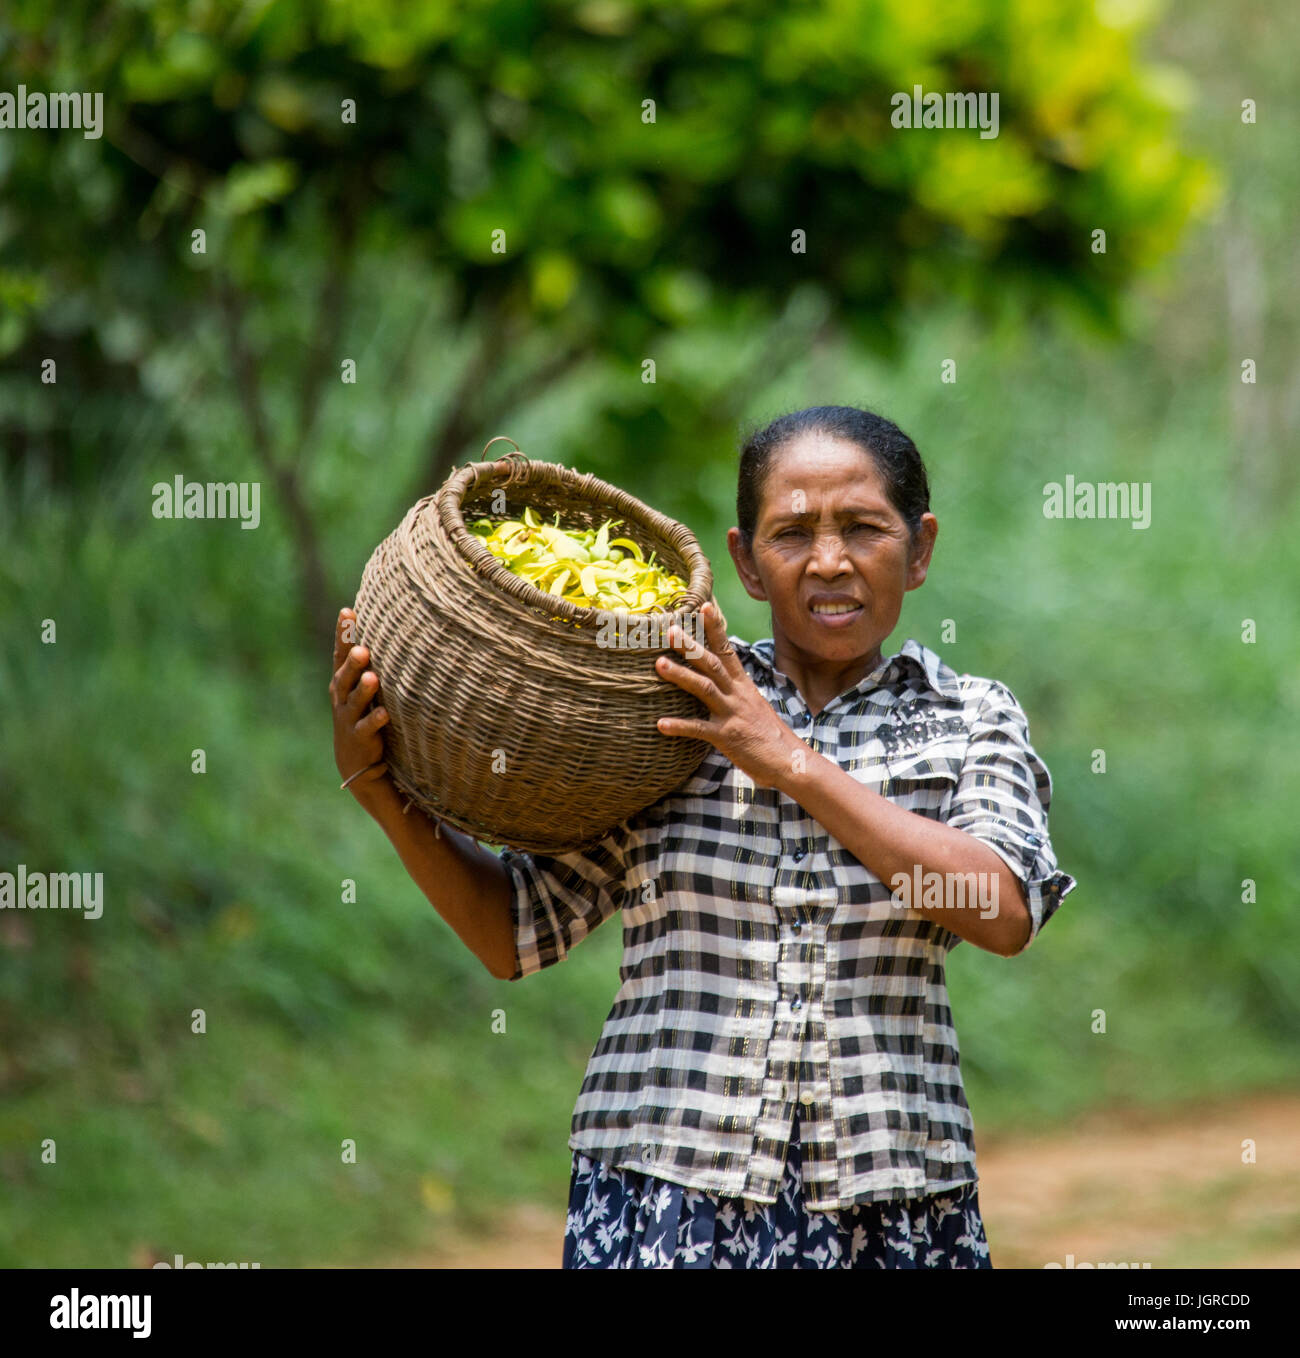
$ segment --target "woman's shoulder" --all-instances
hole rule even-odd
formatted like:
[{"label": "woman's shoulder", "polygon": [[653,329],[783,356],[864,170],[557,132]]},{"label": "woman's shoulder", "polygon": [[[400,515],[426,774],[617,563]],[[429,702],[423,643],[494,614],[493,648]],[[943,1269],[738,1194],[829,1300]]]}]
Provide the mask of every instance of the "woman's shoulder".
[{"label": "woman's shoulder", "polygon": [[982,708],[988,703],[1019,708],[1018,702],[1009,686],[1001,680],[958,670],[943,659],[937,651],[909,638],[894,658],[896,662],[911,661],[913,669],[922,673],[933,690],[942,696],[958,701],[965,707]]},{"label": "woman's shoulder", "polygon": [[774,643],[772,638],[765,638],[754,642],[750,642],[738,636],[728,634],[727,640],[735,651],[742,664],[748,669],[752,669],[755,664],[767,670],[771,668],[773,663]]}]

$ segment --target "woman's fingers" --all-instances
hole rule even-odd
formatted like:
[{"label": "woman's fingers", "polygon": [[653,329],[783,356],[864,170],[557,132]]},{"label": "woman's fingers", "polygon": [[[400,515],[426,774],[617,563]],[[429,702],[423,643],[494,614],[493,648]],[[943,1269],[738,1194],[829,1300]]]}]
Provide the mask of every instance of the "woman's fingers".
[{"label": "woman's fingers", "polygon": [[688,635],[674,623],[667,631],[667,641],[670,646],[683,653],[685,661],[694,672],[707,677],[720,692],[730,688],[730,676],[723,661],[710,649]]},{"label": "woman's fingers", "polygon": [[[672,657],[660,657],[656,662],[656,668],[660,675],[698,697],[715,716],[720,713],[725,696],[733,691],[739,661],[727,638],[725,621],[715,603],[708,601],[701,611],[708,648],[674,624],[667,630],[667,644],[684,654],[685,662],[676,662]],[[669,731],[661,727],[668,734],[689,734],[683,730]]]},{"label": "woman's fingers", "polygon": [[367,668],[370,657],[367,647],[355,644],[356,614],[351,608],[340,609],[336,627],[334,654],[335,669],[329,687],[333,708],[334,744],[336,764],[347,785],[354,788],[387,776],[387,764],[383,762],[384,746],[381,730],[390,718],[385,708],[378,705],[368,712],[364,711],[378,693],[379,681],[376,672]]},{"label": "woman's fingers", "polygon": [[335,704],[357,714],[375,695],[378,688],[378,676],[366,669],[370,658],[369,649],[363,645],[349,645],[346,637],[355,634],[356,614],[351,608],[341,609],[337,622],[334,653],[335,671],[330,683],[330,694]]},{"label": "woman's fingers", "polygon": [[365,669],[353,688],[345,706],[346,711],[354,717],[359,717],[373,699],[377,696],[379,688],[379,679],[373,670]]},{"label": "woman's fingers", "polygon": [[670,645],[683,652],[686,659],[693,662],[706,658],[708,654],[707,636],[703,639],[687,633],[675,623],[669,626],[667,634]]},{"label": "woman's fingers", "polygon": [[388,721],[388,712],[382,707],[378,706],[355,723],[353,730],[358,737],[365,738],[376,734]]},{"label": "woman's fingers", "polygon": [[346,607],[340,610],[337,621],[333,657],[333,670],[338,671],[355,639],[356,615],[352,609]]},{"label": "woman's fingers", "polygon": [[662,734],[703,740],[716,745],[715,730],[711,724],[698,720],[668,717],[662,717],[657,720],[657,728]]},{"label": "woman's fingers", "polygon": [[664,678],[701,699],[711,708],[717,696],[717,688],[709,677],[688,665],[667,656],[660,656],[656,661],[656,671]]},{"label": "woman's fingers", "polygon": [[738,675],[745,676],[737,655],[728,638],[726,621],[716,603],[710,599],[703,607],[700,614],[703,622],[708,649],[706,653],[713,661],[713,671],[719,680],[719,688],[728,688],[732,679]]},{"label": "woman's fingers", "polygon": [[724,667],[740,669],[739,660],[728,638],[726,620],[715,602],[711,600],[704,605],[703,614],[707,636],[711,650],[723,660]]},{"label": "woman's fingers", "polygon": [[[331,683],[331,692],[337,706],[357,706],[359,692],[369,689],[360,702],[361,707],[372,698],[378,683],[377,676],[365,669],[369,659],[368,648],[356,646],[348,651],[342,664],[337,671]],[[371,676],[368,682],[364,682],[367,675]]]}]

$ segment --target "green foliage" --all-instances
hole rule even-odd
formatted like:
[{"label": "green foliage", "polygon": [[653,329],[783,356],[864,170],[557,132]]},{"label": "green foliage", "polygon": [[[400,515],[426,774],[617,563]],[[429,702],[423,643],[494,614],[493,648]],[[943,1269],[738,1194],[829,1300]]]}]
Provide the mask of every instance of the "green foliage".
[{"label": "green foliage", "polygon": [[[272,467],[289,475],[320,544],[330,612],[351,599],[368,552],[433,477],[430,443],[464,460],[495,432],[621,484],[694,527],[712,559],[732,632],[754,638],[770,629],[728,565],[737,422],[829,400],[872,405],[902,423],[927,456],[941,529],[932,577],[908,600],[899,630],[1016,692],[1054,778],[1053,843],[1080,886],[1024,959],[954,951],[952,997],[978,1130],[1047,1123],[1099,1103],[1199,1097],[1289,1080],[1297,1049],[1296,774],[1283,742],[1300,700],[1289,666],[1300,637],[1277,581],[1298,578],[1286,385],[1295,333],[1265,307],[1266,380],[1243,395],[1218,299],[1216,238],[1194,236],[1164,297],[1139,287],[1208,192],[1207,171],[1172,140],[1184,81],[1135,57],[1142,7],[994,3],[794,7],[581,5],[41,4],[17,0],[0,23],[8,88],[103,89],[107,132],[0,136],[0,541],[0,705],[0,865],[104,872],[105,917],[0,918],[0,1264],[104,1265],[158,1253],[278,1264],[374,1261],[527,1197],[562,1208],[572,1099],[617,983],[619,927],[604,928],[561,966],[516,987],[493,981],[432,912],[373,823],[341,792],[329,747],[326,644],[300,647],[304,545]],[[1239,142],[1235,89],[1209,52],[1196,64],[1220,83],[1200,139],[1242,174],[1233,222],[1259,243],[1268,307],[1286,295],[1295,192],[1278,124]],[[154,481],[259,476],[265,483],[262,530],[150,517]],[[1002,135],[892,132],[888,95],[915,85],[1000,91]],[[1041,486],[1065,475],[1153,483],[1153,527],[1044,520]],[[1262,97],[1290,90],[1283,44],[1252,32]],[[1123,348],[1100,349],[1059,323],[1068,314],[1133,331]],[[46,1174],[35,1149],[50,1134],[67,1174]],[[336,380],[344,355],[364,374],[355,388]],[[33,375],[46,356],[60,363],[55,387]],[[506,256],[483,250],[497,226],[507,230]],[[808,255],[789,252],[793,227],[809,230]],[[340,1164],[342,1138],[358,1140],[358,1165]],[[257,381],[240,389],[238,339]]]},{"label": "green foliage", "polygon": [[[122,362],[140,380],[151,355],[212,320],[214,283],[225,278],[259,310],[264,368],[288,381],[299,353],[275,319],[313,312],[277,305],[286,288],[319,288],[356,238],[380,250],[395,232],[411,237],[430,267],[454,278],[453,318],[492,317],[497,328],[525,308],[552,343],[637,365],[666,330],[775,314],[807,286],[867,344],[892,346],[904,307],[960,296],[987,314],[1050,311],[1065,299],[1107,327],[1120,324],[1126,283],[1172,248],[1185,221],[1207,206],[1213,188],[1207,165],[1177,148],[1170,125],[1188,96],[1185,76],[1135,60],[1139,10],[992,0],[917,10],[881,0],[780,10],[747,2],[666,7],[625,3],[354,6],[283,0],[252,8],[232,0],[142,5],[75,0],[59,7],[16,4],[0,30],[10,80],[37,89],[103,91],[106,127],[102,142],[65,132],[6,138],[0,168],[5,200],[0,267],[21,304],[7,315],[0,342],[18,364],[29,364],[51,334],[79,342],[78,367],[63,380],[94,387],[91,366]],[[927,90],[998,93],[1000,136],[984,140],[972,129],[905,131],[890,126],[890,98],[919,83]],[[716,392],[706,383],[694,394],[698,417]],[[1106,230],[1107,252],[1092,253],[1092,232]],[[807,232],[806,254],[791,250],[792,232]],[[193,230],[207,232],[205,253],[194,253]]]}]

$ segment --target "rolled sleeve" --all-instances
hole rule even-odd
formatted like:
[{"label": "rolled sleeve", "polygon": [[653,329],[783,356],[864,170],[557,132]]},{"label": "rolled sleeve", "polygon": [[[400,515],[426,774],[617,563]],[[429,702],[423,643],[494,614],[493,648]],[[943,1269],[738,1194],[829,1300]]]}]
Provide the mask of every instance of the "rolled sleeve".
[{"label": "rolled sleeve", "polygon": [[588,849],[554,856],[503,850],[500,856],[510,875],[514,891],[513,912],[517,966],[509,980],[516,981],[563,960],[570,950],[622,906],[625,892],[626,865],[624,838],[627,822]]},{"label": "rolled sleeve", "polygon": [[1024,953],[1076,883],[1070,875],[1059,870],[1047,828],[1052,786],[1049,771],[1030,744],[1027,718],[1009,688],[993,682],[979,707],[946,824],[977,837],[1000,855],[1024,886],[1031,920],[1031,932],[1020,953]]}]

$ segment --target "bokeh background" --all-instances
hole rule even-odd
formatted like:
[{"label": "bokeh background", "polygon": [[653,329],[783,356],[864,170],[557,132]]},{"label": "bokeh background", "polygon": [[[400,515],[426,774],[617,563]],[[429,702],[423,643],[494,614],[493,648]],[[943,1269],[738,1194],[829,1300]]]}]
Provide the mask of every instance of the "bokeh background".
[{"label": "bokeh background", "polygon": [[[104,873],[103,917],[0,911],[0,1265],[112,1266],[184,1258],[295,1264],[559,1263],[572,1102],[617,984],[619,927],[602,928],[563,964],[514,987],[492,979],[427,905],[376,825],[337,787],[327,694],[333,621],[373,548],[410,505],[502,433],[533,456],[597,472],[692,526],[711,557],[732,632],[769,636],[766,613],[741,591],[725,548],[743,429],[806,404],[866,404],[902,424],[926,456],[940,528],[934,565],[885,652],[911,636],[1015,691],[1054,779],[1053,844],[1080,887],[1022,959],[957,948],[949,968],[995,1265],[1114,1259],[1190,1265],[1300,1265],[1300,920],[1296,913],[1300,358],[1296,264],[1299,10],[1282,3],[1013,0],[840,4],[430,3],[11,1],[0,23],[0,90],[103,91],[104,135],[0,128],[0,868]],[[176,477],[261,483],[262,524],[154,519],[151,487]],[[1001,134],[891,128],[890,95],[913,88],[999,92]],[[1152,525],[1044,518],[1043,485],[1065,478],[1151,483]]]}]

